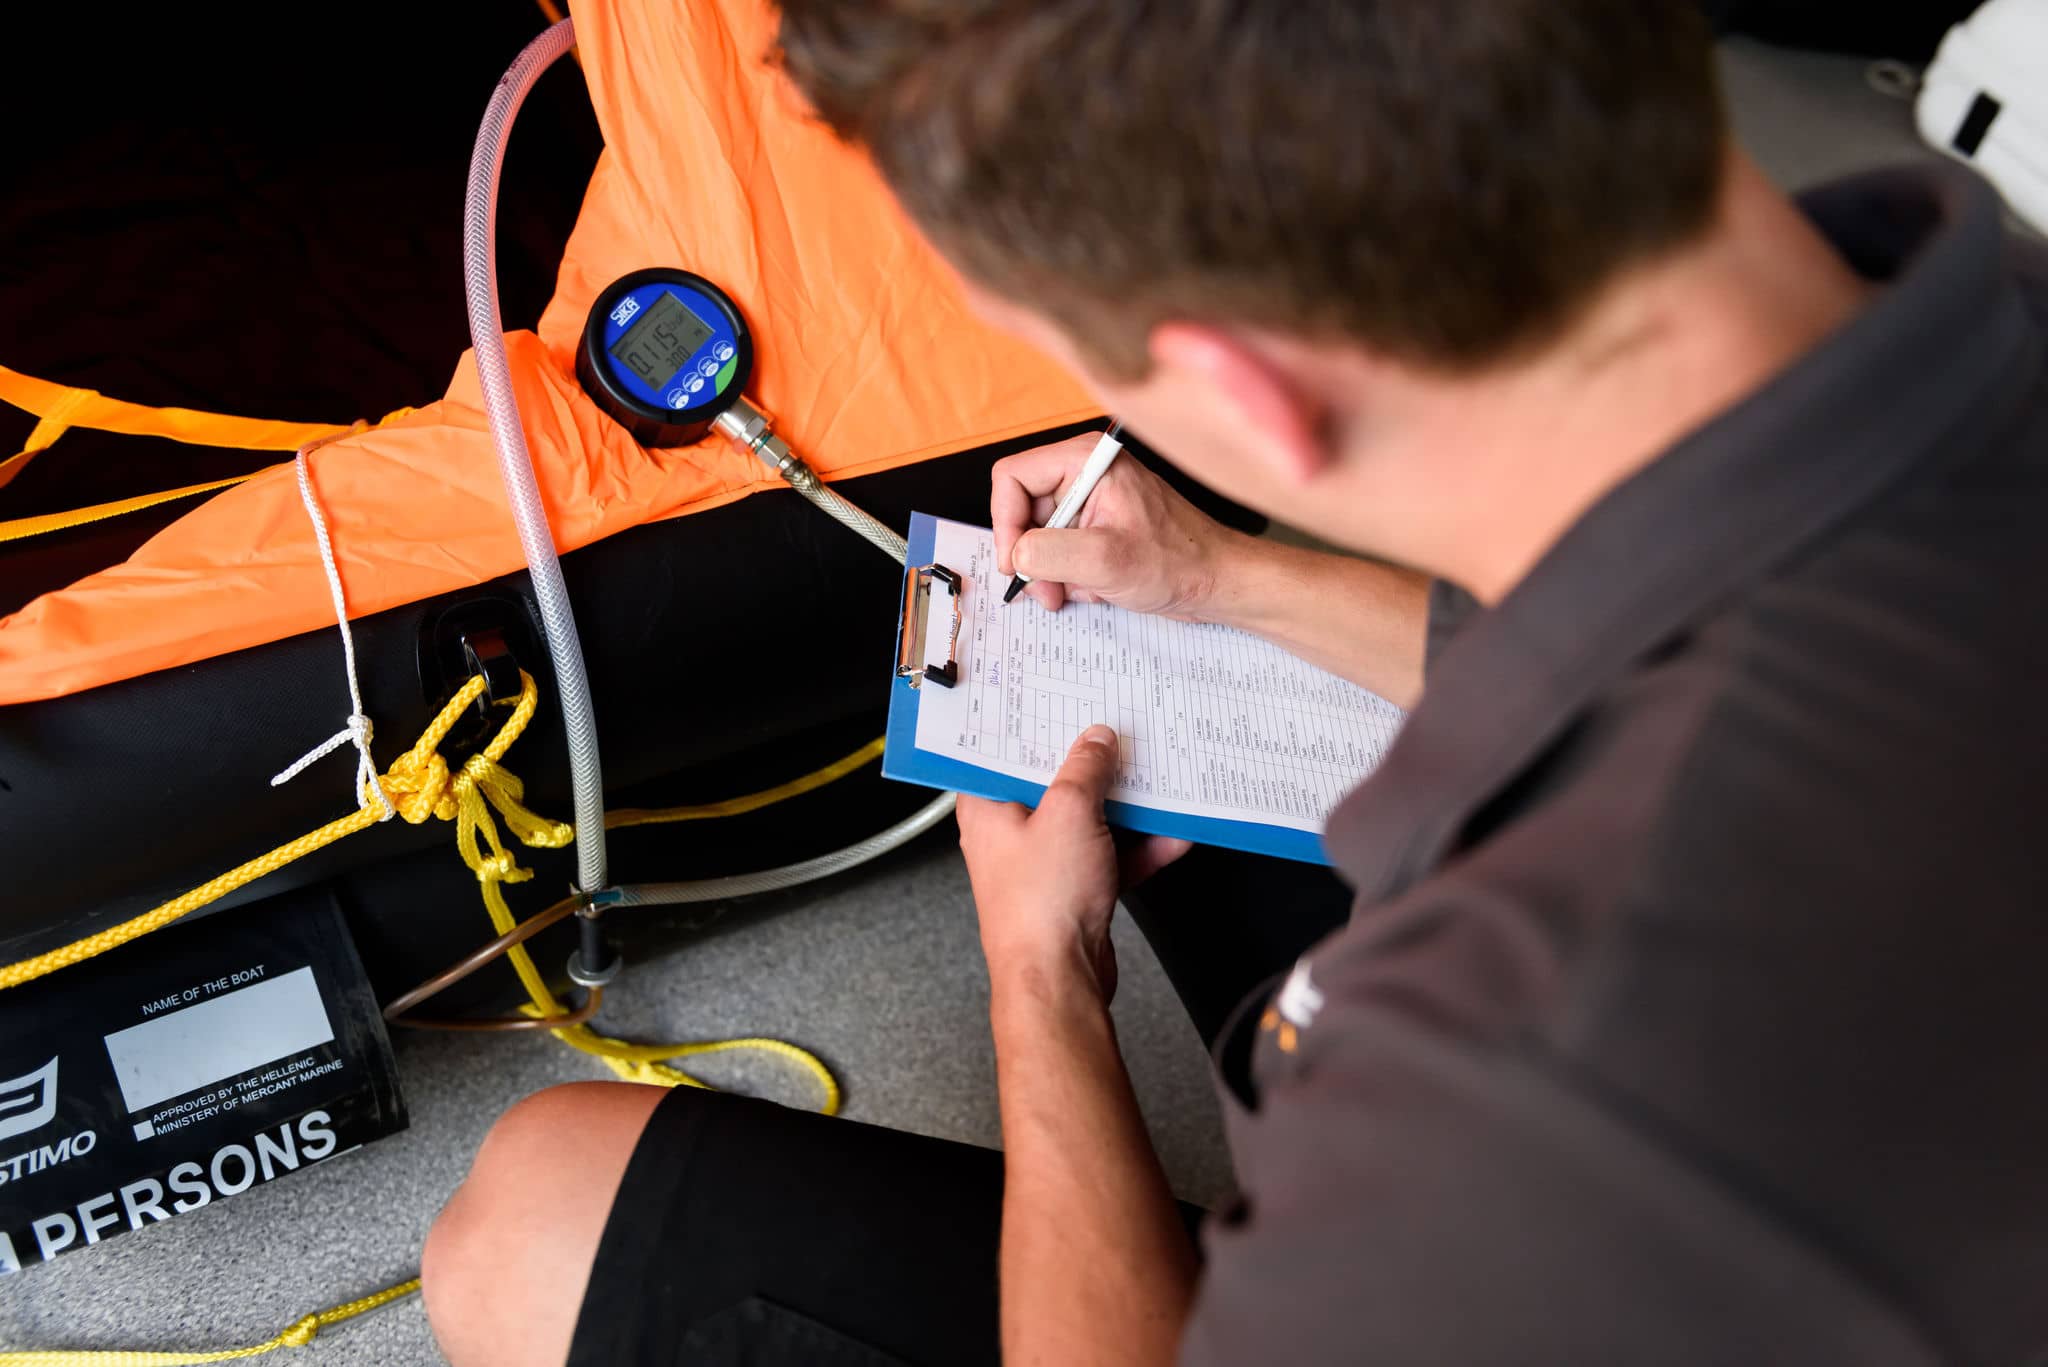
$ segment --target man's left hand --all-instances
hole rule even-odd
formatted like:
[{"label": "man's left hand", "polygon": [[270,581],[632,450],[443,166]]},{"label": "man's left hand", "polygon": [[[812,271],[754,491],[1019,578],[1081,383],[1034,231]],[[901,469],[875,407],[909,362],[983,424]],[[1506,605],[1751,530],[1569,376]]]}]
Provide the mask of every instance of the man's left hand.
[{"label": "man's left hand", "polygon": [[992,982],[998,992],[1014,985],[1036,991],[1063,990],[1079,983],[1107,1005],[1115,990],[1117,972],[1108,929],[1119,890],[1142,881],[1191,848],[1186,841],[1150,836],[1119,851],[1104,820],[1103,805],[1118,764],[1118,740],[1112,729],[1098,725],[1082,733],[1036,809],[961,795],[958,818]]}]

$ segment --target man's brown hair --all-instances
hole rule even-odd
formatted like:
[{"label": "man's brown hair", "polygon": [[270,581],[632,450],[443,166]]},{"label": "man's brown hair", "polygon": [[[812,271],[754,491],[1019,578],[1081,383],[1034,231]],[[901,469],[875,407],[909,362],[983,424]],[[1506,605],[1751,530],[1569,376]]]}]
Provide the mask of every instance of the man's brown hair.
[{"label": "man's brown hair", "polygon": [[823,119],[842,136],[866,146],[905,207],[940,248],[981,284],[1057,319],[1099,366],[1128,379],[1145,372],[1150,329],[1171,320],[1263,326],[1299,334],[1347,337],[1416,363],[1467,371],[1553,338],[1619,269],[1687,241],[1707,226],[1717,199],[1725,133],[1709,39],[1691,0],[782,0],[780,60]]}]

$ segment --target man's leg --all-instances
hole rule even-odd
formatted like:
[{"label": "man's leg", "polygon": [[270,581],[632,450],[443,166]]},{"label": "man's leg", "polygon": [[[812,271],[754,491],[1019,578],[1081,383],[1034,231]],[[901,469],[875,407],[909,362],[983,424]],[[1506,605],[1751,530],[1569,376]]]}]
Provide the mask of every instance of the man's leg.
[{"label": "man's leg", "polygon": [[578,1083],[551,1088],[515,1103],[489,1132],[463,1185],[454,1193],[429,1233],[422,1259],[423,1297],[435,1336],[453,1366],[558,1367],[565,1363],[591,1269],[614,1199],[649,1117],[665,1094],[661,1089],[621,1083]]},{"label": "man's leg", "polygon": [[[722,1334],[788,1345],[787,1361],[892,1362],[883,1344],[912,1361],[996,1361],[995,1269],[1001,1198],[1000,1154],[716,1094],[590,1082],[553,1088],[514,1105],[486,1139],[471,1173],[432,1229],[424,1258],[425,1302],[437,1336],[454,1366],[559,1367],[575,1346],[580,1363],[684,1362],[690,1338],[708,1347]],[[1350,895],[1326,868],[1200,848],[1124,898],[1207,1042],[1239,999],[1345,920]]]},{"label": "man's leg", "polygon": [[578,1083],[549,1090],[514,1106],[486,1140],[470,1175],[430,1234],[423,1272],[428,1314],[452,1364],[636,1367],[727,1360],[812,1367],[897,1367],[901,1363],[994,1364],[998,1361],[996,1278],[1002,1183],[1000,1153],[712,1092]]}]

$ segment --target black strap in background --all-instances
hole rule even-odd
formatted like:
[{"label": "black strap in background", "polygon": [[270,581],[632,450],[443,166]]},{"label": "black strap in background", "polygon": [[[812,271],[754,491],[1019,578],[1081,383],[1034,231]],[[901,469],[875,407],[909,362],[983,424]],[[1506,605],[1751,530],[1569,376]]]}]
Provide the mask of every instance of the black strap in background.
[{"label": "black strap in background", "polygon": [[1987,92],[1980,91],[1972,102],[1952,141],[1952,148],[1963,157],[1974,157],[1986,134],[2002,108],[2001,102]]}]

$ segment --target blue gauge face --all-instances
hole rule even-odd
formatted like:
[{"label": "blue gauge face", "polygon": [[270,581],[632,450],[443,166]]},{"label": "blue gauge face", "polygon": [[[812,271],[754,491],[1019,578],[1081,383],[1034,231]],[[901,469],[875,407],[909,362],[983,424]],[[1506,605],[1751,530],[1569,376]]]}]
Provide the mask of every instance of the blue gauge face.
[{"label": "blue gauge face", "polygon": [[740,307],[714,282],[679,268],[653,267],[623,275],[597,296],[586,318],[575,361],[576,375],[586,394],[646,448],[677,448],[704,439],[720,415],[736,402],[752,379],[754,342]]},{"label": "blue gauge face", "polygon": [[698,290],[674,281],[654,281],[637,286],[611,300],[601,342],[610,376],[621,389],[650,407],[669,411],[686,420],[694,410],[715,402],[736,381],[741,343],[722,308]]}]

